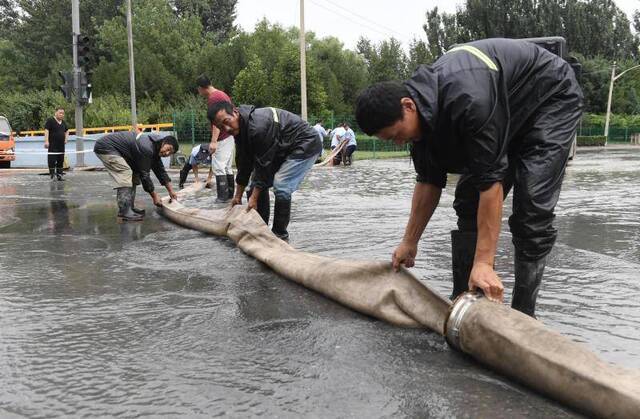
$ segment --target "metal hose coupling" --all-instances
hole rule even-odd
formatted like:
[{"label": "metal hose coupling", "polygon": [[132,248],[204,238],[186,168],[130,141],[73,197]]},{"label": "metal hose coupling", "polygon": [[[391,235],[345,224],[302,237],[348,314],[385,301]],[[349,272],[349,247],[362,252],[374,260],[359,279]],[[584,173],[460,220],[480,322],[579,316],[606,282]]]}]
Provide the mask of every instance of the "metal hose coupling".
[{"label": "metal hose coupling", "polygon": [[460,345],[460,328],[468,309],[480,299],[484,298],[483,295],[477,292],[467,292],[458,297],[455,301],[449,313],[445,328],[445,338],[449,345],[450,345],[456,349],[461,350]]}]

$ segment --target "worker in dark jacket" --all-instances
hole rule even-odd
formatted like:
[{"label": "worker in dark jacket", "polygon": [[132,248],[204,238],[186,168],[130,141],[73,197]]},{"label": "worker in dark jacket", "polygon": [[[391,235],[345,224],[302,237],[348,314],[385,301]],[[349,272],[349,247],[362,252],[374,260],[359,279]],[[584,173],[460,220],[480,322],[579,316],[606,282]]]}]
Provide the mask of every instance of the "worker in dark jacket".
[{"label": "worker in dark jacket", "polygon": [[94,147],[94,152],[102,162],[116,184],[118,209],[118,217],[119,221],[141,221],[144,215],[144,210],[135,208],[135,198],[137,185],[142,183],[143,189],[150,194],[155,205],[161,205],[161,199],[155,191],[153,182],[150,176],[151,169],[161,184],[165,186],[171,198],[176,199],[177,197],[172,188],[171,181],[164,168],[161,157],[167,157],[175,153],[178,149],[178,141],[172,136],[161,137],[151,134],[128,132],[116,132],[100,137]]},{"label": "worker in dark jacket", "polygon": [[285,240],[289,238],[287,228],[290,220],[291,196],[298,187],[321,153],[322,145],[316,131],[305,121],[295,114],[277,108],[256,108],[252,106],[243,105],[238,108],[227,102],[218,102],[209,107],[208,118],[221,130],[234,135],[236,148],[237,185],[232,205],[241,204],[243,191],[249,185],[248,209],[256,209],[268,225],[270,207],[268,189],[273,186],[275,199],[272,231],[279,237]]},{"label": "worker in dark jacket", "polygon": [[374,85],[362,92],[357,100],[356,118],[363,132],[400,144],[412,142],[412,156],[417,174],[410,217],[403,239],[392,256],[394,267],[414,265],[418,242],[438,203],[449,173],[461,174],[456,188],[454,206],[458,219],[458,230],[452,232],[453,299],[466,290],[480,288],[489,299],[503,301],[503,286],[494,269],[494,258],[501,225],[503,201],[513,185],[513,212],[509,220],[515,252],[515,283],[511,307],[533,316],[546,259],[556,239],[556,230],[552,224],[567,161],[582,109],[582,93],[569,63],[541,48],[524,40],[488,39],[454,47],[430,66],[421,66],[407,82],[387,82]]}]

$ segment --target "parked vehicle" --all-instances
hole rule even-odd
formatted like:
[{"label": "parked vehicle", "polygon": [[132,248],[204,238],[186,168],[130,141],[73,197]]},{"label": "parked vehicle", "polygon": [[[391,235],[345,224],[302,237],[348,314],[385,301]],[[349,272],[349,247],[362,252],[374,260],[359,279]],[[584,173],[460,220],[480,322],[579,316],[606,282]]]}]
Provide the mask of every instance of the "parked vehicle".
[{"label": "parked vehicle", "polygon": [[13,135],[10,124],[6,117],[0,115],[0,168],[10,168],[11,161],[15,160],[15,143]]}]

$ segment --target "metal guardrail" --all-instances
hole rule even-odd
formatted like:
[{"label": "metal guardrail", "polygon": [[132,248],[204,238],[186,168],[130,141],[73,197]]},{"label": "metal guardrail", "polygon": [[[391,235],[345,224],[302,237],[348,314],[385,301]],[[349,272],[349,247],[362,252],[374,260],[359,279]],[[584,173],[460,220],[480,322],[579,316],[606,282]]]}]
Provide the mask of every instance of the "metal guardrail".
[{"label": "metal guardrail", "polygon": [[[119,131],[129,131],[132,129],[132,125],[121,125],[119,126],[104,127],[84,128],[82,135],[100,133],[109,133]],[[165,128],[173,128],[173,123],[162,123],[158,124],[139,124],[138,127],[144,129],[150,129],[153,131],[159,131]],[[28,131],[20,131],[20,136],[31,136],[44,135],[44,130],[32,130]],[[68,134],[75,134],[75,129],[70,129]],[[14,131],[14,137],[16,134]]]}]

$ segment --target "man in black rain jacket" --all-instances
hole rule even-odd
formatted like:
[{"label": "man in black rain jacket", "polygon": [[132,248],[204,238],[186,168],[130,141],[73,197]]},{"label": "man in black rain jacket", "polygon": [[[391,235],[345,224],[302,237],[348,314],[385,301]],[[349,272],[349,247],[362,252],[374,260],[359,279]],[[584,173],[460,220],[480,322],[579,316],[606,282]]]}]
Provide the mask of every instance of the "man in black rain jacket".
[{"label": "man in black rain jacket", "polygon": [[237,170],[235,194],[231,205],[241,204],[243,191],[249,184],[248,210],[255,208],[268,225],[270,209],[268,188],[273,187],[275,198],[272,232],[285,241],[288,237],[287,228],[290,220],[291,198],[293,193],[298,187],[321,153],[322,144],[315,130],[305,121],[293,113],[277,108],[257,108],[253,106],[243,105],[237,108],[227,102],[217,102],[209,108],[208,117],[213,124],[234,136],[236,148],[236,166]]},{"label": "man in black rain jacket", "polygon": [[172,189],[171,181],[162,164],[161,157],[167,157],[176,152],[179,146],[177,140],[172,136],[161,137],[156,135],[130,132],[115,132],[104,136],[97,140],[93,150],[102,162],[114,181],[117,192],[118,214],[118,219],[122,221],[141,221],[144,215],[144,210],[135,208],[135,198],[137,185],[141,183],[144,190],[150,194],[154,204],[160,205],[162,201],[154,189],[154,185],[150,175],[150,171],[154,172],[161,184],[165,186],[172,199],[178,198]]},{"label": "man in black rain jacket", "polygon": [[458,230],[452,231],[453,299],[466,290],[480,288],[489,299],[503,301],[503,285],[494,270],[494,260],[501,221],[503,200],[513,186],[513,213],[508,220],[515,249],[515,283],[511,307],[532,316],[547,256],[555,241],[557,232],[552,223],[568,158],[582,109],[582,93],[569,64],[546,50],[524,40],[486,39],[454,47],[430,66],[421,66],[407,82],[386,82],[373,85],[361,93],[357,101],[356,118],[364,132],[401,144],[412,142],[411,152],[417,174],[410,218],[402,241],[393,254],[393,267],[414,265],[418,242],[438,203],[449,172],[461,174],[456,188],[454,206],[458,219]]}]

